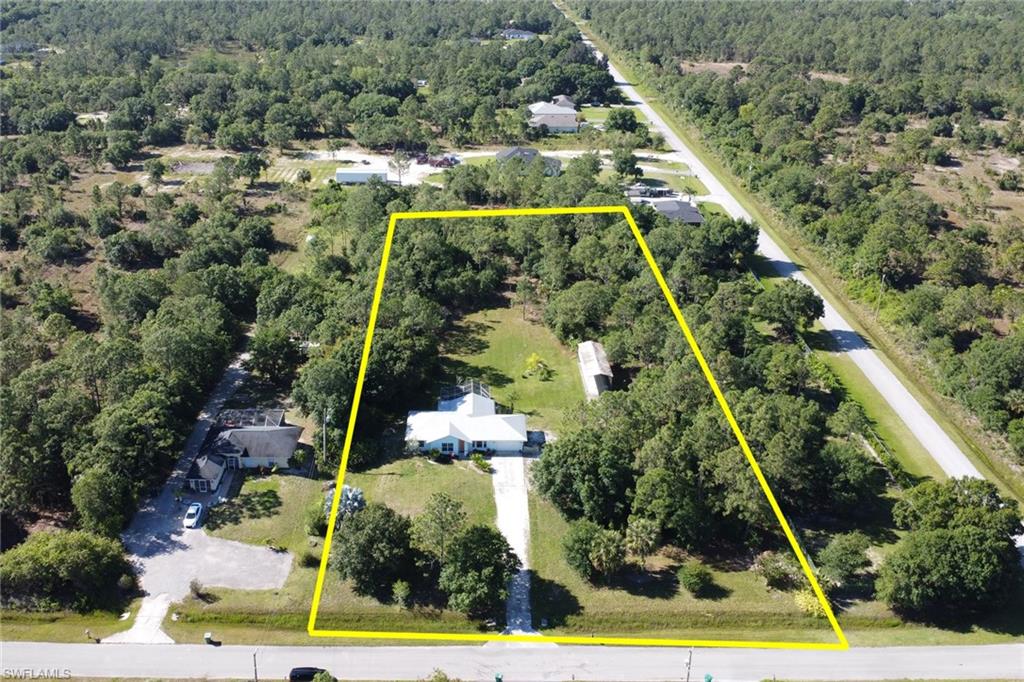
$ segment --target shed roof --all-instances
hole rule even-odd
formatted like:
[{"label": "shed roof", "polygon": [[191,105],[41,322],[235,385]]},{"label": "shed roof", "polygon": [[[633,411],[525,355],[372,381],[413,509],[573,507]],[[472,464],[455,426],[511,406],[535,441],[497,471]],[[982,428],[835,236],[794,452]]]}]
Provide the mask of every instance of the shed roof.
[{"label": "shed roof", "polygon": [[579,344],[577,349],[579,361],[583,372],[589,376],[603,375],[611,378],[613,375],[607,356],[602,344],[595,341],[586,341]]}]

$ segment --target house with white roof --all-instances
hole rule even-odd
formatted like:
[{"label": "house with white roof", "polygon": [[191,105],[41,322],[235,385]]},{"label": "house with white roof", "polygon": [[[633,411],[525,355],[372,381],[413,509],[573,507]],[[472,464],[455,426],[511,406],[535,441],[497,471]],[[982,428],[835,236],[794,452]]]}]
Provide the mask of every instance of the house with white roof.
[{"label": "house with white roof", "polygon": [[455,456],[464,457],[475,451],[491,451],[497,454],[520,454],[527,441],[526,417],[522,414],[500,414],[496,404],[490,396],[487,386],[474,381],[454,387],[443,394],[437,404],[437,409],[432,411],[413,411],[408,414],[406,429],[406,441],[410,448],[425,452],[435,450]]},{"label": "house with white roof", "polygon": [[536,102],[528,106],[531,115],[529,123],[530,127],[538,127],[545,126],[551,132],[577,132],[579,127],[575,105],[572,99],[564,95],[559,95],[549,102]]}]

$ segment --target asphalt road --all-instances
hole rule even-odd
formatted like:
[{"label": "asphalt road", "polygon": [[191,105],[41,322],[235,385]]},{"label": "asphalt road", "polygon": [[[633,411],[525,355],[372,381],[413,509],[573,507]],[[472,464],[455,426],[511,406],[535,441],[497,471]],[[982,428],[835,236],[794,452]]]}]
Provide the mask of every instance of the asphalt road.
[{"label": "asphalt road", "polygon": [[[948,476],[955,477],[967,476],[983,478],[979,471],[886,365],[866,340],[858,334],[821,292],[817,290],[767,233],[759,230],[758,249],[767,258],[771,267],[778,273],[801,281],[818,291],[825,303],[825,314],[821,324],[832,335],[838,351],[847,354]],[[609,69],[620,89],[650,121],[652,127],[660,133],[671,148],[709,190],[707,200],[720,204],[733,218],[742,218],[754,223],[752,217],[684,142],[626,80],[618,69],[609,62]],[[588,45],[600,54],[588,39]]]},{"label": "asphalt road", "polygon": [[[183,645],[10,643],[2,644],[2,672],[5,677],[37,670],[67,670],[70,677],[252,678],[254,651],[260,679],[283,679],[292,666],[317,666],[328,670],[337,678],[355,680],[414,680],[428,677],[436,668],[462,680],[491,680],[500,672],[506,682],[525,680],[567,680],[637,681],[686,679],[686,665],[691,650],[579,646],[541,647],[487,645],[480,647],[270,647]],[[933,679],[1024,679],[1024,643],[988,646],[863,648],[846,651],[815,651],[694,649],[689,679],[699,682],[709,673],[716,682],[771,679],[775,676],[790,679],[836,680]]]}]

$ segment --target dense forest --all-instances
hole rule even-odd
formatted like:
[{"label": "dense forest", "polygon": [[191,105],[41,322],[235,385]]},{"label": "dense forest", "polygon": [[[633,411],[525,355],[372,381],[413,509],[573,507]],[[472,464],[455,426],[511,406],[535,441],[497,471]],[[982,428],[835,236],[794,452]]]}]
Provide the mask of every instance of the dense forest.
[{"label": "dense forest", "polygon": [[901,2],[715,3],[578,1],[571,6],[636,67],[638,73],[683,118],[696,124],[717,154],[746,185],[763,196],[845,281],[848,293],[865,304],[916,356],[937,387],[966,406],[985,428],[1006,437],[1018,460],[1024,457],[1024,209],[1020,161],[1024,146],[1024,56],[1017,46],[1024,18],[1020,4],[1001,2],[905,3]]}]

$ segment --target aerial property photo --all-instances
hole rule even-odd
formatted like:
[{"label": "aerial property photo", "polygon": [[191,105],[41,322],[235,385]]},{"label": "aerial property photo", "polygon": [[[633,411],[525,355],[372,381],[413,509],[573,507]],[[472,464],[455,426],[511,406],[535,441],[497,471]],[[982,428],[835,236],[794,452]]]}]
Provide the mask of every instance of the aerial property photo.
[{"label": "aerial property photo", "polygon": [[667,680],[1024,680],[1024,50],[1024,4],[1010,0],[745,0],[65,0],[7,0],[0,16],[0,677],[123,680]]}]

